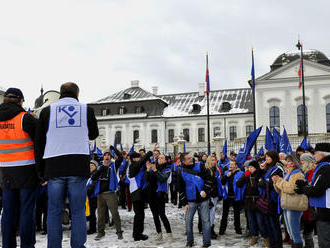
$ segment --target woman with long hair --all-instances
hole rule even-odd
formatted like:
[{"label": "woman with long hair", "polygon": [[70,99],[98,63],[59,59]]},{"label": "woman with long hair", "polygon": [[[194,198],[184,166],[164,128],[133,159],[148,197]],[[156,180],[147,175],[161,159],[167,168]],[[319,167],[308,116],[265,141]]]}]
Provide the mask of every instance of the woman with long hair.
[{"label": "woman with long hair", "polygon": [[283,210],[283,214],[286,226],[289,233],[290,237],[293,242],[292,247],[299,248],[303,248],[303,243],[300,231],[300,222],[303,211],[307,210],[308,206],[308,199],[306,195],[300,195],[295,192],[296,184],[296,180],[304,180],[304,175],[300,169],[299,163],[295,156],[290,155],[286,158],[285,163],[286,163],[285,168],[286,172],[284,178],[282,178],[277,175],[272,176],[272,182],[273,180],[275,190],[280,193],[281,203],[281,207]]},{"label": "woman with long hair", "polygon": [[269,244],[265,244],[266,247],[283,247],[282,240],[282,236],[280,224],[280,215],[278,198],[278,194],[275,190],[271,178],[276,175],[283,178],[284,171],[280,162],[278,153],[274,150],[266,151],[265,158],[265,162],[260,165],[260,169],[263,171],[263,175],[258,184],[261,196],[263,196],[269,192],[271,205],[274,206],[268,210],[271,212],[268,214],[262,213],[264,218],[265,223],[265,227],[268,233],[273,235],[269,235]]},{"label": "woman with long hair", "polygon": [[210,199],[212,208],[210,210],[210,214],[211,234],[211,238],[216,240],[217,236],[217,235],[214,230],[214,224],[216,207],[218,200],[222,200],[223,194],[223,192],[221,182],[221,172],[219,168],[217,166],[217,161],[215,157],[209,156],[206,161],[206,162],[205,166],[210,175],[212,179],[212,185]]}]

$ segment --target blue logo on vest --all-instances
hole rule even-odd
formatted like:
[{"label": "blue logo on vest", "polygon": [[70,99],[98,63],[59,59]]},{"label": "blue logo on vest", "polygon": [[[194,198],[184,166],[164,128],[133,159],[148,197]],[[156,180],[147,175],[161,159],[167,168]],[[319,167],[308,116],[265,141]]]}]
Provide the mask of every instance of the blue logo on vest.
[{"label": "blue logo on vest", "polygon": [[73,127],[81,127],[81,106],[79,105],[62,105],[56,107],[56,128]]}]

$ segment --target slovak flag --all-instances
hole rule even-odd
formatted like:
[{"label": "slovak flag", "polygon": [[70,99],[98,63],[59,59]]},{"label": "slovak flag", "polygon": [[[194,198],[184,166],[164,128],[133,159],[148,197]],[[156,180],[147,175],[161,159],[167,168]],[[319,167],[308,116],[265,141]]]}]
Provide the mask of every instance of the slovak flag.
[{"label": "slovak flag", "polygon": [[299,71],[298,69],[299,83],[299,88],[303,87],[302,86],[302,58],[300,61]]},{"label": "slovak flag", "polygon": [[206,54],[206,60],[207,64],[206,73],[206,80],[205,78],[206,82],[206,93],[209,94],[210,90],[209,76],[208,61],[208,54]]}]

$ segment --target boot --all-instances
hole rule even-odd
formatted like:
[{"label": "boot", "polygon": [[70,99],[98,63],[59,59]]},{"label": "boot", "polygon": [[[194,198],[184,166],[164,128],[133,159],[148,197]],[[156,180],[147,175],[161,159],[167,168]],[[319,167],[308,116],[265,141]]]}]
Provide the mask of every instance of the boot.
[{"label": "boot", "polygon": [[105,233],[98,233],[96,237],[95,238],[96,241],[101,240],[105,235]]},{"label": "boot", "polygon": [[217,239],[217,235],[214,230],[214,225],[212,225],[211,228],[211,239]]},{"label": "boot", "polygon": [[172,233],[167,233],[167,241],[171,243],[172,241],[173,243],[173,237]]},{"label": "boot", "polygon": [[117,233],[118,240],[122,240],[123,238],[122,232],[123,233],[122,231]]},{"label": "boot", "polygon": [[155,240],[156,241],[162,241],[163,238],[162,233],[162,232],[158,233],[157,234]]},{"label": "boot", "polygon": [[303,236],[305,243],[305,248],[314,248],[313,233],[308,233],[310,234],[304,234]]},{"label": "boot", "polygon": [[253,246],[257,244],[258,240],[258,237],[256,236],[252,236],[250,242],[249,241],[249,246]]},{"label": "boot", "polygon": [[270,248],[270,242],[269,238],[264,238],[264,247],[266,248]]}]

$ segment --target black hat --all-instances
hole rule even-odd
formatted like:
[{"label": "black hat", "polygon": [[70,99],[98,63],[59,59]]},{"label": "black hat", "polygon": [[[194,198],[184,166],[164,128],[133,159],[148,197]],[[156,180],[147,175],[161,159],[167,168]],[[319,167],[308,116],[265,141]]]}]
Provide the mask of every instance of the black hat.
[{"label": "black hat", "polygon": [[248,166],[252,166],[256,168],[257,169],[259,169],[260,168],[258,162],[255,160],[251,160],[248,165]]},{"label": "black hat", "polygon": [[326,152],[330,152],[330,143],[317,143],[315,147],[315,151]]},{"label": "black hat", "polygon": [[8,88],[4,95],[5,97],[16,98],[25,100],[24,99],[24,98],[23,94],[21,90],[17,88]]},{"label": "black hat", "polygon": [[131,153],[130,156],[131,159],[136,158],[138,158],[142,156],[138,153],[134,151],[134,152]]},{"label": "black hat", "polygon": [[233,151],[231,151],[230,154],[230,156],[235,156],[236,158],[237,154]]}]

